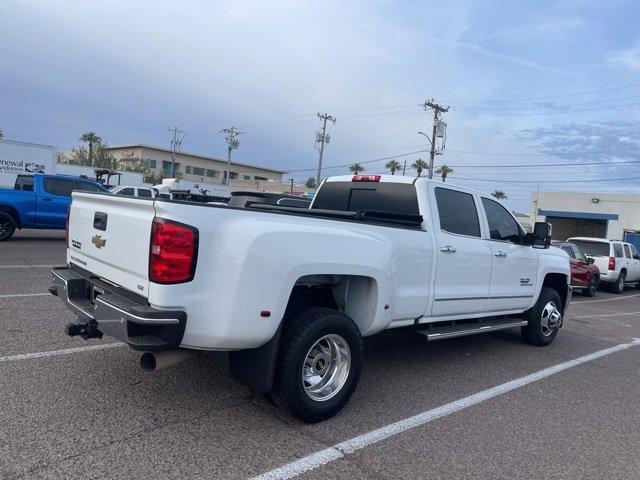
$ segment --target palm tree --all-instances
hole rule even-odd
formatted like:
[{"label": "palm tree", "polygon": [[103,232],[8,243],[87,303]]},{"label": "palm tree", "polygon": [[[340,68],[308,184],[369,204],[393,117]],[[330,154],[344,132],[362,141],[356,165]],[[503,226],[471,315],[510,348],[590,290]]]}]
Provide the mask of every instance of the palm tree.
[{"label": "palm tree", "polygon": [[392,175],[395,175],[395,171],[399,170],[401,166],[395,159],[393,159],[386,164],[385,167],[388,170],[390,170]]},{"label": "palm tree", "polygon": [[305,187],[311,189],[316,189],[316,181],[315,177],[309,177],[305,184]]},{"label": "palm tree", "polygon": [[88,143],[89,148],[88,157],[89,164],[93,167],[93,155],[94,145],[99,143],[103,140],[94,132],[86,132],[81,136],[79,140]]},{"label": "palm tree", "polygon": [[450,167],[445,164],[444,164],[434,171],[441,176],[444,183],[446,180],[447,175],[454,172],[453,168]]},{"label": "palm tree", "polygon": [[354,174],[357,175],[361,172],[365,170],[363,166],[361,164],[357,163],[354,164],[349,166],[349,170]]},{"label": "palm tree", "polygon": [[412,168],[416,170],[417,172],[417,176],[420,177],[422,172],[425,168],[428,168],[428,164],[423,160],[419,158],[412,164]]},{"label": "palm tree", "polygon": [[490,194],[497,199],[506,199],[508,198],[506,194],[502,191],[500,190],[496,190]]}]

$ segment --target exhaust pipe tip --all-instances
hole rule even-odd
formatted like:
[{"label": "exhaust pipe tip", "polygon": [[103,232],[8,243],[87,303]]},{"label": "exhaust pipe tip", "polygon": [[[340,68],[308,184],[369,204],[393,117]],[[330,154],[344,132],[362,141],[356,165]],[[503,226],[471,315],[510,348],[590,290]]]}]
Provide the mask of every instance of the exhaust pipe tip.
[{"label": "exhaust pipe tip", "polygon": [[140,367],[143,372],[153,372],[169,368],[201,355],[201,351],[184,349],[174,349],[176,350],[171,350],[155,352],[146,352],[141,355],[140,360]]},{"label": "exhaust pipe tip", "polygon": [[157,362],[154,354],[150,352],[146,352],[141,355],[140,360],[140,367],[142,371],[147,372],[152,372],[156,370]]}]

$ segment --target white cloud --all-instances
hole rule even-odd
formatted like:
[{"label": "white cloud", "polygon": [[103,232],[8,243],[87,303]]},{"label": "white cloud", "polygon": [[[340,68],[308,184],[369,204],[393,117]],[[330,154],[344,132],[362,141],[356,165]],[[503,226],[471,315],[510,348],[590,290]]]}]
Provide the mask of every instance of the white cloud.
[{"label": "white cloud", "polygon": [[636,46],[628,49],[620,50],[611,53],[609,57],[610,63],[616,67],[636,71],[640,71],[640,45],[636,45]]}]

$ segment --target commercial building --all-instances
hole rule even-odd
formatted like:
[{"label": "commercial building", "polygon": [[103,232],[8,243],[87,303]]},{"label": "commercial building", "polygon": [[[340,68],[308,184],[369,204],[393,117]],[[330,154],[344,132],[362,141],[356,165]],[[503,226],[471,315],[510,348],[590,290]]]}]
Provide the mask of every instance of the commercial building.
[{"label": "commercial building", "polygon": [[532,213],[531,217],[535,221],[546,221],[552,224],[552,238],[562,240],[572,236],[586,236],[613,239],[623,239],[626,232],[640,230],[640,195],[599,193],[553,192],[534,192],[531,197]]},{"label": "commercial building", "polygon": [[16,141],[4,139],[0,139],[0,187],[13,187],[17,175],[28,173],[45,173],[49,174],[54,173],[55,161],[55,149],[51,146],[25,142]]},{"label": "commercial building", "polygon": [[[224,183],[227,165],[226,160],[210,156],[183,152],[176,152],[175,175],[187,181],[216,184]],[[174,176],[171,150],[147,145],[138,144],[111,147],[107,148],[116,158],[131,157],[147,160],[157,177],[169,177]],[[236,162],[231,162],[230,167],[229,179],[247,182],[271,182],[282,183],[284,171],[259,166]]]}]

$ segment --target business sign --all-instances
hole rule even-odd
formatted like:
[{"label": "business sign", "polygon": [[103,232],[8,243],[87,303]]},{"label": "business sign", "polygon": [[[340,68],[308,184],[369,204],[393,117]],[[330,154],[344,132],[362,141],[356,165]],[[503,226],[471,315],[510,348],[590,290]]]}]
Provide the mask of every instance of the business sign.
[{"label": "business sign", "polygon": [[0,173],[10,173],[14,174],[33,173],[45,173],[46,165],[41,163],[33,162],[28,162],[20,160],[0,160]]}]

